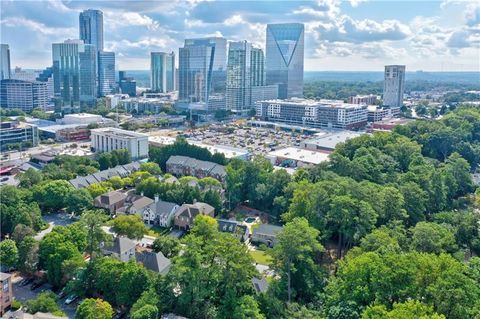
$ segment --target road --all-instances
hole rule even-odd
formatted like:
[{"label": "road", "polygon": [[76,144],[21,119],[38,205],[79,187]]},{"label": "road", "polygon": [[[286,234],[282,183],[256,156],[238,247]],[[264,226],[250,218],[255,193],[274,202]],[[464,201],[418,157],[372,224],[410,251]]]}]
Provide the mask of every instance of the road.
[{"label": "road", "polygon": [[41,231],[35,236],[35,240],[40,241],[44,236],[52,231],[54,226],[66,226],[74,222],[75,222],[75,220],[70,218],[70,215],[69,215],[65,213],[57,213],[53,214],[47,214],[43,216],[44,221],[48,223],[49,225],[47,229]]}]

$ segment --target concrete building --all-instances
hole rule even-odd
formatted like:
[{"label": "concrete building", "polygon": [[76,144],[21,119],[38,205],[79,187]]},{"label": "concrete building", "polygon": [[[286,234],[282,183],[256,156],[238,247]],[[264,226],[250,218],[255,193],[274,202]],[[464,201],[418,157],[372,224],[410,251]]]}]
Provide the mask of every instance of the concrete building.
[{"label": "concrete building", "polygon": [[318,100],[320,101],[293,98],[286,100],[270,100],[257,102],[256,112],[256,116],[262,120],[300,126],[318,128],[351,129],[360,128],[366,125],[367,121],[367,106],[363,105],[344,103],[343,101],[331,100]]},{"label": "concrete building", "polygon": [[39,135],[41,140],[50,139],[61,142],[85,141],[90,139],[90,131],[87,127],[87,125],[77,124],[66,124],[62,125],[54,125],[42,127],[38,127]]},{"label": "concrete building", "polygon": [[13,279],[11,275],[6,273],[0,272],[0,283],[1,287],[0,292],[0,316],[3,316],[8,308],[10,307],[13,299],[12,283],[11,279]]},{"label": "concrete building", "polygon": [[33,82],[11,79],[0,80],[0,106],[3,108],[16,108],[26,112],[30,112],[35,108],[39,108],[43,110],[48,106],[48,102],[49,100],[47,83],[37,81]]},{"label": "concrete building", "polygon": [[120,93],[127,94],[131,97],[137,96],[136,95],[136,82],[133,77],[127,77],[126,71],[119,71],[119,85]]},{"label": "concrete building", "polygon": [[115,92],[116,87],[115,70],[115,53],[111,52],[100,51],[98,54],[98,96],[101,97]]},{"label": "concrete building", "polygon": [[116,128],[99,128],[91,130],[91,141],[92,149],[96,152],[109,152],[118,149],[127,149],[133,160],[148,158],[148,135]]},{"label": "concrete building", "polygon": [[177,104],[178,108],[185,108],[193,110],[198,113],[210,113],[220,109],[225,109],[226,78],[227,60],[227,42],[225,38],[217,37],[211,37],[213,38],[185,39],[184,47],[179,49],[179,100]]},{"label": "concrete building", "polygon": [[49,102],[54,96],[54,84],[53,71],[53,67],[47,67],[47,68],[39,72],[38,76],[35,81],[44,82],[45,82],[47,86],[47,91]]},{"label": "concrete building", "polygon": [[369,94],[371,95],[359,95],[353,96],[348,99],[348,102],[354,104],[363,104],[372,105],[376,103],[377,101],[377,96],[375,95]]},{"label": "concrete building", "polygon": [[137,114],[142,114],[146,112],[149,112],[153,114],[157,114],[165,111],[165,108],[172,108],[173,102],[168,100],[162,99],[148,99],[139,97],[137,98],[131,98],[122,100],[118,103],[123,106],[127,112]]},{"label": "concrete building", "polygon": [[39,140],[38,127],[35,125],[22,122],[15,122],[11,121],[9,122],[0,122],[0,150],[5,150],[15,146],[18,146],[23,149],[39,145]]},{"label": "concrete building", "polygon": [[304,25],[299,23],[288,23],[286,24],[268,24],[266,34],[266,85],[279,85],[279,98],[284,99],[294,97],[303,97],[303,83],[304,61]]},{"label": "concrete building", "polygon": [[[247,149],[237,148],[225,145],[217,145],[219,144],[214,145],[204,144],[205,143],[189,140],[187,140],[189,144],[191,144],[199,147],[206,148],[212,155],[217,153],[222,154],[228,159],[235,158],[246,160],[250,160],[250,153]],[[172,144],[176,140],[172,138],[173,140]]]},{"label": "concrete building", "polygon": [[52,46],[54,89],[55,97],[58,97],[61,110],[67,113],[79,111],[80,103],[85,103],[89,105],[95,104],[97,93],[97,54],[96,47],[91,44],[84,44],[82,40],[67,40],[62,43],[54,43]]},{"label": "concrete building", "polygon": [[405,72],[406,68],[405,65],[385,65],[384,84],[383,101],[383,105],[393,107],[401,107],[403,104],[403,98],[405,82]]},{"label": "concrete building", "polygon": [[367,109],[368,111],[368,122],[376,122],[381,121],[385,119],[391,118],[400,114],[400,108],[398,107],[382,107],[374,105],[368,105]]},{"label": "concrete building", "polygon": [[103,118],[101,115],[86,113],[80,113],[76,114],[66,114],[61,121],[64,124],[85,124],[87,125],[93,123],[97,123],[102,122]]},{"label": "concrete building", "polygon": [[300,143],[300,147],[308,150],[321,151],[319,152],[331,153],[336,147],[339,143],[344,143],[350,139],[358,137],[362,135],[363,133],[344,130],[328,131],[316,133],[312,138],[304,140]]},{"label": "concrete building", "polygon": [[9,79],[11,78],[10,54],[9,45],[7,44],[0,44],[0,80]]},{"label": "concrete building", "polygon": [[106,95],[105,98],[106,107],[110,109],[115,108],[119,105],[120,101],[127,99],[130,97],[128,94],[124,94],[120,93],[121,94],[116,94]]},{"label": "concrete building", "polygon": [[11,79],[17,80],[28,81],[32,82],[36,80],[39,75],[41,71],[31,70],[24,70],[19,67],[15,67],[14,71],[11,74]]},{"label": "concrete building", "polygon": [[161,52],[151,52],[150,78],[151,90],[155,92],[165,93],[169,92],[174,91],[175,81],[175,56],[174,52],[169,53]]},{"label": "concrete building", "polygon": [[321,152],[304,149],[300,148],[292,147],[288,147],[286,148],[269,152],[266,157],[271,161],[274,166],[287,167],[293,168],[309,166],[318,164],[325,161],[329,160],[328,155],[330,154]]}]

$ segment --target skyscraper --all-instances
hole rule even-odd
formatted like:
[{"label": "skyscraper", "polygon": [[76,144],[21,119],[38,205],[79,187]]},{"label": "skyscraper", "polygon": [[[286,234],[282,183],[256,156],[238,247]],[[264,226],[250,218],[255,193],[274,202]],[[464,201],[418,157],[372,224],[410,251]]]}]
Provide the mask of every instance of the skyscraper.
[{"label": "skyscraper", "polygon": [[150,78],[151,88],[152,91],[163,93],[174,91],[175,81],[175,56],[174,52],[169,53],[161,52],[151,52],[151,64],[150,68],[151,74]]},{"label": "skyscraper", "polygon": [[96,95],[96,47],[89,44],[85,44],[80,40],[66,40],[65,42],[52,44],[53,75],[54,77],[54,92],[56,97],[60,99],[62,110],[68,112],[74,110],[78,110],[81,101],[90,105],[95,103]]},{"label": "skyscraper", "polygon": [[279,98],[283,99],[293,97],[303,97],[303,82],[304,60],[304,25],[299,23],[289,23],[287,24],[268,24],[266,38],[266,79],[267,85],[277,84],[279,87]]},{"label": "skyscraper", "polygon": [[84,11],[80,13],[79,18],[79,27],[80,39],[84,41],[87,44],[91,44],[95,46],[97,51],[103,51],[104,47],[103,30],[103,12],[99,10],[94,10],[90,9]]},{"label": "skyscraper", "polygon": [[9,45],[7,44],[1,44],[1,48],[0,67],[0,80],[6,79],[10,79],[11,77],[10,55]]},{"label": "skyscraper", "polygon": [[226,108],[235,113],[241,112],[250,108],[251,104],[250,98],[251,94],[251,55],[252,49],[251,44],[246,41],[239,42],[232,42],[229,44],[227,68],[226,97]]},{"label": "skyscraper", "polygon": [[401,107],[403,103],[403,99],[405,80],[405,65],[385,65],[384,81],[383,104],[387,106],[394,107]]},{"label": "skyscraper", "polygon": [[121,93],[126,94],[127,94],[132,97],[136,96],[136,82],[133,77],[127,77],[126,71],[119,71],[119,88]]},{"label": "skyscraper", "polygon": [[98,96],[104,96],[113,93],[115,89],[116,84],[115,77],[115,53],[111,52],[99,51],[98,54]]},{"label": "skyscraper", "polygon": [[191,39],[185,39],[184,47],[179,49],[179,106],[186,106],[202,111],[210,112],[219,109],[225,109],[226,71],[227,58],[226,60],[227,48],[226,39],[218,37],[213,38]]},{"label": "skyscraper", "polygon": [[263,86],[266,84],[265,77],[265,59],[263,50],[259,48],[252,48],[251,53],[251,63],[250,61],[251,69],[251,86]]}]

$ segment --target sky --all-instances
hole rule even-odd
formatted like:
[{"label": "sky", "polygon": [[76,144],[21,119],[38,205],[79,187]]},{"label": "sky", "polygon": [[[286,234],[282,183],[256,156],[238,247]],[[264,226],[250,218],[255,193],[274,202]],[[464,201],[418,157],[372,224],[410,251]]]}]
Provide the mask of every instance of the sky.
[{"label": "sky", "polygon": [[145,70],[149,68],[149,55],[151,51],[178,52],[185,38],[212,36],[221,36],[233,41],[246,40],[264,49],[266,23],[300,22],[305,24],[305,71],[382,71],[385,64],[406,64],[408,71],[480,71],[480,1],[415,1],[329,0],[307,1],[270,0],[252,1],[239,0],[223,1],[201,0],[178,1],[134,0],[75,1],[45,0],[28,1],[22,0],[0,0],[0,26],[1,42],[9,44],[12,68],[16,66],[39,69],[51,65],[51,43],[79,38],[78,23],[79,12],[86,9],[98,9],[104,11],[104,30],[105,50],[116,52],[117,70]]}]

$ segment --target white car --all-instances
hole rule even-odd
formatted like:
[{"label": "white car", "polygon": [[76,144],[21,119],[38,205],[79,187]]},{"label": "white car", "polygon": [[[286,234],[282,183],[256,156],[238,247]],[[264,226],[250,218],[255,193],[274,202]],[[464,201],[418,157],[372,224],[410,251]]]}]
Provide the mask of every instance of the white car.
[{"label": "white car", "polygon": [[71,304],[73,302],[78,299],[78,296],[74,295],[69,296],[67,299],[66,299],[64,303],[67,305]]}]

